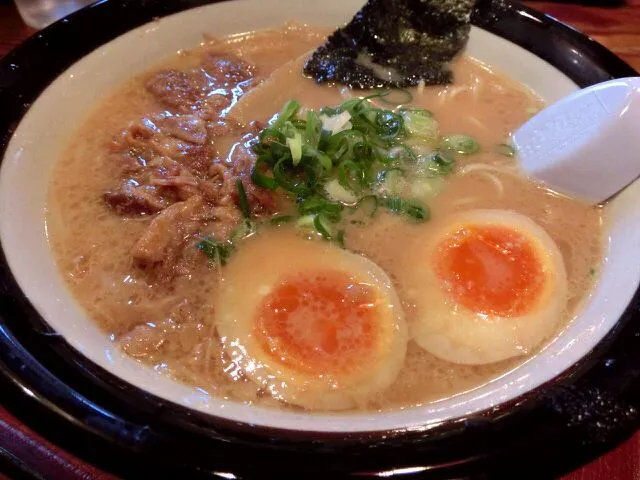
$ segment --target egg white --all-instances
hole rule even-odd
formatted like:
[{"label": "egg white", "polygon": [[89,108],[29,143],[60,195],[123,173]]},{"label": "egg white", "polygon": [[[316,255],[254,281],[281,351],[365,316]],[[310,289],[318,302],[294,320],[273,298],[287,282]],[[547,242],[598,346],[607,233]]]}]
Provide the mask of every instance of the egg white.
[{"label": "egg white", "polygon": [[[224,268],[221,287],[216,299],[215,312],[217,330],[226,353],[234,365],[276,399],[310,409],[331,410],[347,409],[360,405],[373,395],[389,387],[397,377],[404,363],[408,338],[408,332],[400,302],[388,276],[376,264],[362,256],[346,251],[327,241],[306,239],[290,229],[278,229],[265,234],[256,236],[245,241]],[[377,301],[375,321],[379,334],[375,349],[351,371],[342,373],[326,372],[315,374],[298,370],[280,361],[264,350],[262,344],[255,338],[254,323],[262,301],[288,276],[323,270],[346,272],[354,282],[363,283],[374,289]]]},{"label": "egg white", "polygon": [[[508,210],[474,210],[461,213],[423,231],[407,249],[403,260],[404,266],[401,281],[405,288],[407,299],[415,308],[414,313],[409,321],[410,336],[420,346],[437,357],[459,364],[486,364],[528,354],[553,333],[565,309],[568,289],[566,271],[561,253],[552,238],[538,225],[526,216]],[[450,234],[464,226],[478,226],[492,225],[508,228],[526,237],[533,247],[541,264],[545,280],[542,290],[533,305],[523,315],[506,317],[475,312],[455,302],[433,269],[435,248]]]}]

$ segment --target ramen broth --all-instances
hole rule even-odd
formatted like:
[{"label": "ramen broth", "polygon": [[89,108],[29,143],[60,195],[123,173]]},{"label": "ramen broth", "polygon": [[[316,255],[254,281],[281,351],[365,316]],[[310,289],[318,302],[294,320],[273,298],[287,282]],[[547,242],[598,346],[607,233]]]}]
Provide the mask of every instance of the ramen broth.
[{"label": "ramen broth", "polygon": [[[120,215],[105,205],[103,193],[118,183],[123,171],[113,155],[112,141],[127,126],[150,114],[160,114],[165,108],[149,90],[149,78],[156,72],[169,69],[184,71],[198,65],[206,52],[231,53],[255,67],[256,79],[267,79],[279,67],[321,44],[325,32],[302,27],[290,27],[281,31],[260,32],[207,42],[194,50],[182,51],[151,71],[131,79],[108,95],[90,114],[57,162],[51,183],[46,221],[49,239],[60,269],[71,292],[93,320],[130,356],[219,398],[295,409],[275,400],[235,368],[223,351],[216,331],[214,301],[222,273],[193,247],[186,267],[168,281],[149,274],[132,260],[131,251],[154,218],[154,214]],[[443,189],[428,202],[434,222],[457,212],[481,208],[510,209],[528,216],[544,228],[560,248],[566,266],[569,289],[567,308],[550,339],[567,325],[580,302],[589,294],[603,251],[601,238],[602,210],[556,194],[520,176],[513,167],[516,160],[496,153],[496,146],[505,142],[513,131],[543,105],[540,99],[521,85],[467,56],[453,62],[454,85],[412,89],[412,105],[430,110],[439,123],[441,134],[462,133],[474,137],[482,147],[479,153],[459,158],[454,173],[445,178]],[[535,353],[487,365],[459,365],[439,359],[410,341],[402,370],[392,387],[368,399],[359,408],[370,410],[405,408],[452,396],[487,383],[522,364]],[[372,222],[346,226],[345,247],[376,262],[393,280],[408,322],[415,309],[405,294],[398,258],[404,246],[419,232],[428,232],[433,222],[417,224],[381,211]],[[255,101],[242,105],[242,119],[265,121],[282,107],[283,101],[293,97],[308,109],[339,104],[354,93],[340,86],[320,86],[303,77],[294,60],[295,73],[281,73],[281,85],[272,79],[271,92],[255,90]],[[216,137],[214,156],[232,161],[233,153],[242,147],[245,132],[232,131]],[[207,234],[218,228],[213,221],[207,224]],[[246,90],[260,83],[256,80]]]}]

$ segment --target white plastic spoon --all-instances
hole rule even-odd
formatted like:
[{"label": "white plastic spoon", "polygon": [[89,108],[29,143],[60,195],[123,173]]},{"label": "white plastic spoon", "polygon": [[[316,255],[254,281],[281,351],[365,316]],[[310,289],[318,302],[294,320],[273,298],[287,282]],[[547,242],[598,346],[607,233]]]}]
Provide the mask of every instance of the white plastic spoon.
[{"label": "white plastic spoon", "polygon": [[608,81],[580,90],[543,109],[514,133],[513,139],[521,165],[526,174],[545,183],[551,189],[566,195],[580,198],[595,204],[605,201],[631,183],[640,176],[640,76]]}]

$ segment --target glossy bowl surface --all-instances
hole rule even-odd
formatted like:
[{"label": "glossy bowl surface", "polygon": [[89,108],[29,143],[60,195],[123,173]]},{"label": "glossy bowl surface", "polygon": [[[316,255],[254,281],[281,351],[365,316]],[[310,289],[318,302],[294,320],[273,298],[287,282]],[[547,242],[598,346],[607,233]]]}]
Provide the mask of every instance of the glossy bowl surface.
[{"label": "glossy bowl surface", "polygon": [[[197,45],[203,32],[219,35],[281,25],[284,20],[297,20],[320,26],[335,26],[349,19],[361,2],[331,0],[318,5],[290,0],[275,2],[240,0],[207,5],[171,16],[164,15],[208,2],[191,1],[173,2],[149,1],[136,5],[111,1],[101,2],[46,29],[5,58],[0,66],[0,131],[5,132],[0,177],[0,238],[3,246],[0,366],[7,380],[51,411],[63,413],[94,441],[97,433],[123,456],[138,451],[137,459],[166,452],[166,463],[176,468],[182,447],[189,444],[189,468],[217,468],[221,471],[241,472],[249,466],[230,461],[249,452],[257,459],[267,459],[267,469],[279,470],[313,464],[338,471],[392,470],[408,463],[419,472],[448,470],[497,463],[500,456],[536,445],[553,453],[548,447],[561,439],[581,446],[575,455],[604,447],[633,430],[637,424],[640,327],[637,312],[640,262],[630,260],[640,244],[640,185],[633,186],[609,205],[608,254],[598,287],[566,332],[526,365],[480,388],[448,400],[405,411],[370,415],[329,415],[280,412],[218,401],[148,370],[117,351],[79,308],[62,285],[47,246],[42,214],[51,164],[86,112],[107,90],[181,48]],[[594,42],[534,11],[499,1],[478,4],[468,53],[530,86],[550,102],[580,87],[611,78],[635,75],[633,70]],[[519,447],[519,427],[532,433]],[[339,455],[336,466],[323,461],[326,454]],[[218,454],[211,458],[203,453],[212,447]],[[83,42],[68,43],[76,35],[82,36]],[[482,440],[488,432],[495,432],[490,441]],[[291,452],[296,452],[296,460],[290,466]]]}]

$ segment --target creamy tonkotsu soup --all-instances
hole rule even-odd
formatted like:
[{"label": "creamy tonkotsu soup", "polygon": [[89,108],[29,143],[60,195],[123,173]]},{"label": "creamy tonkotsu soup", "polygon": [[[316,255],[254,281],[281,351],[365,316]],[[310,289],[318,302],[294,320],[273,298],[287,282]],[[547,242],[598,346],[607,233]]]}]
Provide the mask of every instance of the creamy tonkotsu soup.
[{"label": "creamy tonkotsu soup", "polygon": [[109,93],[91,112],[56,164],[49,193],[47,224],[50,243],[67,285],[90,316],[128,356],[219,398],[254,404],[315,410],[385,410],[410,407],[456,395],[490,382],[528,360],[563,330],[591,289],[602,258],[602,209],[554,193],[522,176],[508,137],[544,104],[525,87],[467,56],[453,61],[454,84],[395,91],[353,91],[341,86],[321,86],[302,75],[303,60],[325,39],[326,31],[293,25],[276,31],[257,32],[208,42],[174,56]]}]

